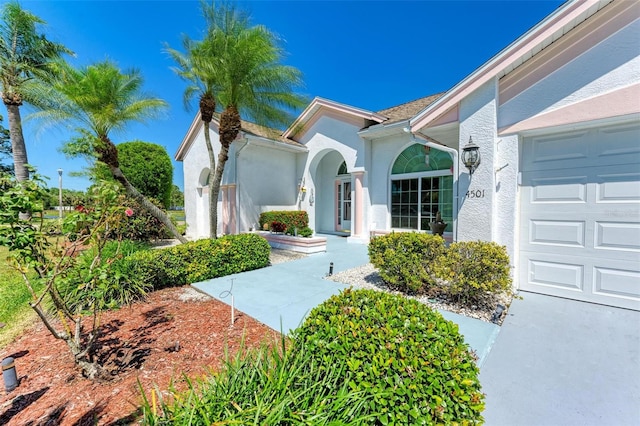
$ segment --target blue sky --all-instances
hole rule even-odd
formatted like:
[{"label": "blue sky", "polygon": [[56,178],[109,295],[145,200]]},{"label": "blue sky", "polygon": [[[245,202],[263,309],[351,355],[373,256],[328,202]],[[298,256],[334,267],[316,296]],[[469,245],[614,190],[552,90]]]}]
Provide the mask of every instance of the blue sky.
[{"label": "blue sky", "polygon": [[[563,1],[238,1],[240,7],[251,12],[252,23],[265,25],[284,39],[283,47],[289,53],[284,62],[300,69],[304,75],[305,86],[302,92],[310,99],[317,96],[375,111],[449,89],[556,9]],[[172,159],[194,117],[197,110],[186,111],[183,102],[184,84],[171,69],[173,63],[163,50],[163,42],[180,49],[182,33],[197,39],[204,28],[198,1],[38,1],[21,0],[21,6],[48,22],[44,30],[50,39],[63,43],[77,54],[73,64],[84,65],[108,59],[115,61],[122,69],[138,68],[144,77],[146,91],[167,101],[171,106],[163,118],[144,125],[135,125],[111,138],[117,143],[136,139],[163,145]],[[25,119],[24,128],[29,160],[42,175],[50,177],[49,186],[57,186],[57,169],[62,167],[64,188],[84,189],[89,185],[88,179],[70,176],[68,172],[79,171],[87,165],[83,159],[66,159],[58,150],[69,135],[63,130],[43,129]],[[174,162],[174,183],[183,188],[182,163]],[[6,125],[6,109],[1,109]],[[23,113],[23,118],[28,116],[28,107]]]}]

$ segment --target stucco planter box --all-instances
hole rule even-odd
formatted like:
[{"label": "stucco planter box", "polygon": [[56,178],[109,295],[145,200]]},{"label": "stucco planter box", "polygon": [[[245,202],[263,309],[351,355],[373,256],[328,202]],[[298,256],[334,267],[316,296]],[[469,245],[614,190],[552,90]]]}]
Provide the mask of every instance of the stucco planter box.
[{"label": "stucco planter box", "polygon": [[272,248],[287,250],[308,254],[322,252],[326,252],[326,238],[322,237],[299,237],[281,234],[276,234],[264,231],[259,231],[258,233],[267,240]]}]

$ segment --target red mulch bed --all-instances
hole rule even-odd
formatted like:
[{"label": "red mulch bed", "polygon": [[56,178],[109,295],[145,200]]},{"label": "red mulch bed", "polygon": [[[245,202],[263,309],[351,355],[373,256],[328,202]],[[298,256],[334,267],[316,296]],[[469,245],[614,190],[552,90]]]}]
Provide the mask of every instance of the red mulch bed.
[{"label": "red mulch bed", "polygon": [[122,425],[136,422],[141,399],[137,383],[139,379],[148,396],[155,385],[161,390],[167,390],[171,381],[179,388],[184,388],[183,373],[192,378],[202,377],[205,373],[219,368],[224,357],[225,344],[232,355],[240,348],[243,338],[246,347],[256,347],[262,342],[275,342],[280,334],[252,318],[236,310],[236,323],[231,327],[229,306],[209,297],[203,297],[189,286],[162,290],[149,294],[146,300],[120,310],[105,313],[102,318],[105,332],[100,340],[98,354],[106,360],[105,366],[114,374],[108,381],[96,382],[83,378],[64,342],[53,338],[45,327],[39,322],[18,339],[0,351],[0,359],[10,356],[14,357],[20,383],[16,389],[7,394],[2,383],[0,389],[0,424],[40,426],[49,425]]}]

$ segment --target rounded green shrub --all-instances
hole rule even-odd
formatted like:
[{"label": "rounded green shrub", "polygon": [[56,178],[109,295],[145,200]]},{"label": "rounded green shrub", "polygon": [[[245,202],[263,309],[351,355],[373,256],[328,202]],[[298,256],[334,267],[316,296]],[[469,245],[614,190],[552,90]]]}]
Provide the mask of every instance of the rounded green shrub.
[{"label": "rounded green shrub", "polygon": [[510,261],[505,247],[494,242],[478,241],[452,243],[443,256],[436,262],[435,273],[446,282],[441,289],[450,299],[467,306],[480,305],[492,302],[493,297],[497,294],[510,291],[512,281],[510,275]]},{"label": "rounded green shrub", "polygon": [[437,235],[413,232],[401,232],[372,238],[368,248],[370,262],[377,268],[382,279],[393,289],[408,293],[418,293],[428,291],[436,284],[432,269],[434,261],[446,251],[444,238]]},{"label": "rounded green shrub", "polygon": [[475,358],[459,333],[457,325],[444,319],[439,313],[414,300],[373,290],[346,290],[314,308],[301,327],[295,331],[292,351],[304,347],[327,372],[346,365],[343,377],[353,392],[364,392],[373,399],[361,415],[375,414],[374,424],[416,425],[421,424],[481,424],[484,399],[478,378],[479,370],[475,363]]}]

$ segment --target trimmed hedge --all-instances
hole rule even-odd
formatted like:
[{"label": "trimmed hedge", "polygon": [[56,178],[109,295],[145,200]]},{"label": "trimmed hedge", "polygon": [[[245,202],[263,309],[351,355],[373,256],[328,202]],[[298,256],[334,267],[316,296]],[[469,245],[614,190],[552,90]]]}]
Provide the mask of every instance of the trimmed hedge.
[{"label": "trimmed hedge", "polygon": [[328,375],[339,366],[346,366],[341,382],[336,383],[337,388],[346,381],[352,392],[363,392],[372,400],[359,415],[375,414],[375,419],[369,423],[406,425],[429,424],[477,424],[483,421],[481,413],[484,409],[484,398],[478,378],[479,371],[474,356],[458,331],[458,326],[427,306],[412,299],[373,290],[346,290],[313,309],[301,327],[295,331],[292,351],[305,349]]},{"label": "trimmed hedge", "polygon": [[259,223],[260,229],[265,229],[265,223],[267,226],[267,230],[273,230],[273,223],[279,223],[285,226],[284,230],[273,231],[277,232],[285,232],[293,234],[296,227],[299,231],[304,228],[308,228],[309,224],[309,219],[307,211],[268,211],[260,214]]},{"label": "trimmed hedge", "polygon": [[371,263],[377,268],[382,279],[393,289],[408,293],[421,293],[427,291],[436,284],[432,269],[435,260],[443,254],[446,249],[444,240],[441,236],[414,232],[401,232],[372,238],[369,245],[368,250]]},{"label": "trimmed hedge", "polygon": [[241,234],[237,235],[228,235],[218,239],[204,239],[163,249],[138,252],[126,258],[133,272],[156,289],[194,283],[209,279],[264,267],[269,264],[270,246],[265,239],[255,234]]}]

